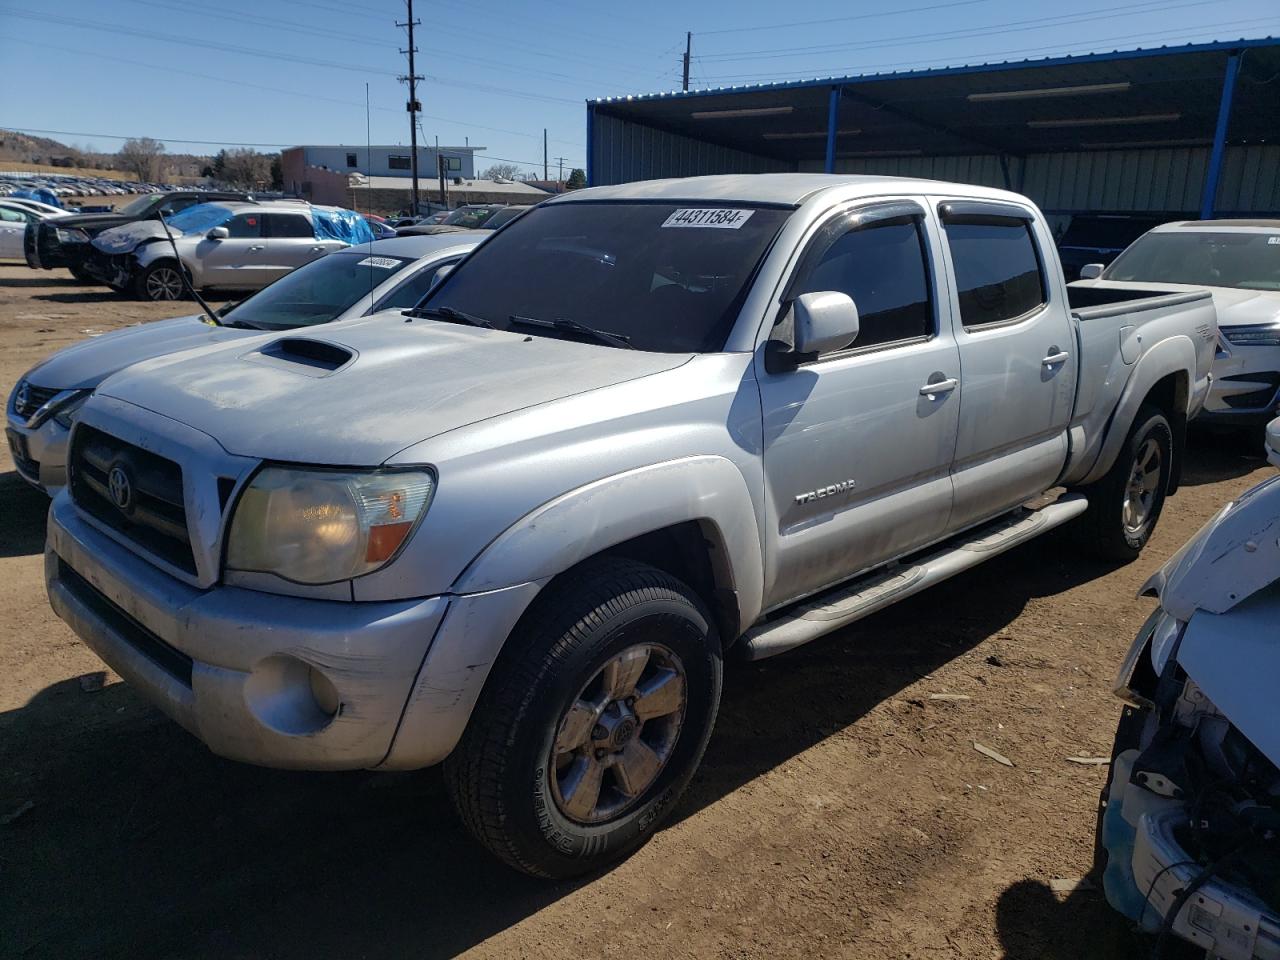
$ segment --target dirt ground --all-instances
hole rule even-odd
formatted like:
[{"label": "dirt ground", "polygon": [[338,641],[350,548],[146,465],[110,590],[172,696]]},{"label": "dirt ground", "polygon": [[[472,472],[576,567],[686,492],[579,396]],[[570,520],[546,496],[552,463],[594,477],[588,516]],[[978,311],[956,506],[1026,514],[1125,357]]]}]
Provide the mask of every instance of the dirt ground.
[{"label": "dirt ground", "polygon": [[[645,849],[609,873],[581,882],[548,886],[510,873],[473,845],[452,814],[438,773],[317,775],[267,771],[220,760],[109,674],[105,689],[86,693],[77,679],[103,666],[50,611],[41,582],[46,499],[24,486],[0,452],[0,816],[26,811],[0,828],[0,957],[318,958],[583,956],[929,958],[1129,958],[1150,950],[1088,885],[1055,893],[1050,881],[1083,879],[1090,872],[1096,802],[1107,768],[1073,764],[1066,757],[1108,755],[1119,705],[1107,691],[1119,660],[1152,604],[1134,597],[1139,584],[1222,504],[1273,471],[1245,450],[1197,437],[1184,487],[1168,505],[1155,539],[1138,563],[1116,568],[1081,559],[1063,535],[1038,540],[822,642],[759,665],[729,665],[722,714],[701,772],[673,818]],[[40,357],[86,336],[183,311],[121,300],[106,290],[76,285],[67,275],[4,265],[0,271],[0,396]],[[974,751],[975,740],[1013,760],[1008,768]]]}]

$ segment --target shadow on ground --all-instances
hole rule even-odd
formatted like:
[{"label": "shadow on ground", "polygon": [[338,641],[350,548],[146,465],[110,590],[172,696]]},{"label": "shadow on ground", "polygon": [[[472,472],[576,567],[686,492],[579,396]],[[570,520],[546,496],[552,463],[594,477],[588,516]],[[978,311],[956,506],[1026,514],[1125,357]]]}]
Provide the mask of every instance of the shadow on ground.
[{"label": "shadow on ground", "polygon": [[[84,285],[79,281],[67,276],[54,276],[42,272],[31,277],[7,278],[0,282],[0,287],[9,288],[82,287]],[[22,264],[0,264],[6,266],[18,266]]]},{"label": "shadow on ground", "polygon": [[[439,774],[310,774],[263,770],[218,759],[120,683],[89,694],[71,679],[49,687],[24,707],[0,716],[0,815],[32,800],[36,805],[3,831],[0,852],[7,893],[0,901],[0,924],[17,956],[275,957],[357,956],[414,957],[451,956],[499,932],[569,893],[576,885],[540,883],[509,872],[475,846],[455,819]],[[685,818],[858,719],[880,702],[976,644],[999,634],[1033,597],[1052,595],[1109,572],[1105,566],[1082,563],[1052,534],[825,641],[762,664],[731,664],[721,716],[703,767],[675,818]]]},{"label": "shadow on ground", "polygon": [[80,303],[117,303],[124,299],[132,299],[107,287],[81,288],[75,292],[40,294],[32,296],[32,301],[40,301],[71,304]]},{"label": "shadow on ground", "polygon": [[[1186,462],[1182,481],[1185,486],[1197,486],[1241,477],[1266,465],[1265,450],[1265,431],[1262,426],[1253,429],[1230,431],[1212,431],[1201,428],[1190,430],[1188,438],[1189,453]],[[1176,505],[1176,499],[1170,502]]]},{"label": "shadow on ground", "polygon": [[49,506],[48,497],[31,487],[13,470],[0,475],[0,502],[4,509],[0,512],[0,557],[24,556],[42,553],[44,548],[46,518]]}]

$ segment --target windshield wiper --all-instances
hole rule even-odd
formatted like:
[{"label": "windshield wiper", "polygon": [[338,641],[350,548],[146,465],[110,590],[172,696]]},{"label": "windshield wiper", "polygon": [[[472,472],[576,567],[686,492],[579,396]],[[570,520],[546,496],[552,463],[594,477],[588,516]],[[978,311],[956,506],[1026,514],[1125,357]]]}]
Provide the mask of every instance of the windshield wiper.
[{"label": "windshield wiper", "polygon": [[587,336],[607,345],[628,349],[637,349],[630,343],[628,338],[621,335],[596,329],[569,318],[542,319],[511,314],[508,318],[509,323],[540,327],[558,331],[575,333]]},{"label": "windshield wiper", "polygon": [[485,328],[494,328],[493,323],[483,318],[466,313],[447,306],[423,306],[406,312],[406,316],[417,318],[433,318]]}]

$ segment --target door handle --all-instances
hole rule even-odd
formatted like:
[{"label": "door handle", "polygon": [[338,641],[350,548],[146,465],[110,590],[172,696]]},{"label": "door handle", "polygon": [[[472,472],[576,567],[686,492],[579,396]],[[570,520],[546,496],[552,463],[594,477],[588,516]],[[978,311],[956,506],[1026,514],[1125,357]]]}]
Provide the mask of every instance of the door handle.
[{"label": "door handle", "polygon": [[252,253],[254,252],[258,252],[264,249],[264,245],[253,245],[248,248],[248,252]]},{"label": "door handle", "polygon": [[1056,364],[1063,363],[1070,358],[1069,352],[1061,351],[1048,355],[1042,359],[1042,366],[1052,366]]},{"label": "door handle", "polygon": [[318,245],[310,247],[310,252],[318,252],[322,253],[326,251],[326,247]]},{"label": "door handle", "polygon": [[949,378],[940,381],[924,384],[919,390],[920,395],[933,399],[939,395],[950,393],[958,387],[959,383],[958,379],[954,378]]}]

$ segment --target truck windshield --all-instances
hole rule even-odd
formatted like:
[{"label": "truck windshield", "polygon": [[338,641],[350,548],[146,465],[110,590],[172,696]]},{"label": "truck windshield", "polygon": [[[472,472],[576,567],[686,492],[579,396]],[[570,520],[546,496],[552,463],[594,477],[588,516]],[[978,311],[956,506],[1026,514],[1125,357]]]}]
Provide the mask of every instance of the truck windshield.
[{"label": "truck windshield", "polygon": [[[571,325],[587,326],[621,339],[635,349],[658,352],[712,352],[722,350],[754,271],[791,210],[748,205],[621,203],[580,201],[536,206],[483,244],[424,301],[423,308],[447,308],[480,319],[502,330],[509,327],[530,335],[578,338]],[[544,323],[538,327],[527,323],[530,318]]]},{"label": "truck windshield", "polygon": [[1132,245],[1103,274],[1107,280],[1157,282],[1259,290],[1280,290],[1280,229],[1273,232],[1219,232],[1188,230],[1184,232],[1166,231],[1147,234]]},{"label": "truck windshield", "polygon": [[242,302],[224,315],[226,324],[250,326],[266,330],[276,330],[327,323],[337,318],[373,289],[414,262],[413,258],[372,255],[366,251],[332,253],[297,269]]}]

